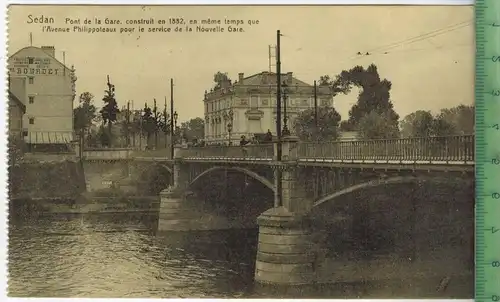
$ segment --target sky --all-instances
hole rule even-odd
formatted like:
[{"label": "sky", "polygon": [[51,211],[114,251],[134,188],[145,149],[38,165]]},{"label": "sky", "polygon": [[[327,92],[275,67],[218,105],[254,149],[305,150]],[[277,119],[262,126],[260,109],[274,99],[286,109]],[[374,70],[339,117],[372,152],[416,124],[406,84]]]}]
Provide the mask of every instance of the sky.
[{"label": "sky", "polygon": [[[90,6],[10,5],[8,19],[9,55],[30,44],[30,32],[33,46],[47,45],[56,47],[56,58],[62,61],[64,51],[67,66],[74,65],[78,79],[76,85],[77,95],[87,91],[95,95],[96,106],[102,106],[107,74],[116,88],[116,97],[120,107],[132,100],[136,109],[143,107],[145,102],[152,106],[154,97],[162,107],[165,97],[170,101],[170,78],[174,79],[174,102],[181,121],[204,116],[203,92],[214,86],[213,75],[219,71],[226,72],[235,81],[241,71],[247,76],[269,70],[269,45],[276,45],[276,30],[282,31],[281,50],[282,72],[292,72],[296,78],[311,84],[322,75],[334,76],[357,65],[366,67],[372,63],[377,64],[380,76],[392,82],[391,97],[395,110],[402,117],[417,110],[430,110],[435,113],[444,108],[473,103],[474,63],[474,27],[472,6]],[[138,32],[137,25],[104,25],[105,18],[122,21],[154,18],[156,22],[170,18],[183,18],[188,24],[190,20],[217,19],[243,20],[243,32],[228,32],[226,24],[220,24],[226,32],[147,32],[148,27],[175,27],[175,25],[144,25],[146,32]],[[84,20],[102,18],[102,26],[121,28],[136,27],[133,33],[108,33],[42,32],[42,26],[66,27],[65,18]],[[335,97],[334,105],[344,119],[348,119],[348,111],[356,101],[359,90],[355,89],[349,94]],[[51,17],[56,21],[52,24],[30,23],[29,15]],[[358,52],[371,54],[359,56]]]}]

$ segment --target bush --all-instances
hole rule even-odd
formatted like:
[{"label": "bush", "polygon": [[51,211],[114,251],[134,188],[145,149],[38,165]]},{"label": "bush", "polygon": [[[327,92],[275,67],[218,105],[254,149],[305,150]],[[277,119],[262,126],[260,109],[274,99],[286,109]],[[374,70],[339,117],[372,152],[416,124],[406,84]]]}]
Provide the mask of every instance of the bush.
[{"label": "bush", "polygon": [[26,145],[22,138],[16,135],[9,135],[8,140],[8,152],[9,166],[12,166],[19,162],[19,161],[23,159],[23,156],[26,150]]}]

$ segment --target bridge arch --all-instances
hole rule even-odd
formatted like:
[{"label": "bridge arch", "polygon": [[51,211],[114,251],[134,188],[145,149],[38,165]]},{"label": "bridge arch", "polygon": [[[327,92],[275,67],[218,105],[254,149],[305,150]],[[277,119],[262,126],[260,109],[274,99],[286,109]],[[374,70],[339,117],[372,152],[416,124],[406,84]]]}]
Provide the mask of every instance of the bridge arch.
[{"label": "bridge arch", "polygon": [[232,167],[216,166],[208,169],[204,171],[198,175],[189,183],[188,187],[192,186],[195,183],[201,178],[206,175],[212,172],[220,170],[228,170],[237,171],[242,173],[258,181],[268,188],[274,193],[276,190],[274,184],[264,177],[250,170],[244,168],[238,167]]},{"label": "bridge arch", "polygon": [[[422,181],[426,182],[431,181],[435,183],[449,183],[451,179],[441,176],[430,177],[428,176],[399,176],[383,179],[379,179],[362,183],[355,185],[349,187],[338,191],[323,197],[314,202],[313,209],[323,204],[334,200],[339,197],[358,191],[368,188],[381,186],[395,184],[402,184],[413,183],[417,181]],[[453,179],[459,179],[465,182],[472,181],[458,176]]]},{"label": "bridge arch", "polygon": [[173,173],[173,172],[172,168],[167,165],[163,164],[155,164],[157,165],[153,165],[165,170],[170,173],[171,176]]}]

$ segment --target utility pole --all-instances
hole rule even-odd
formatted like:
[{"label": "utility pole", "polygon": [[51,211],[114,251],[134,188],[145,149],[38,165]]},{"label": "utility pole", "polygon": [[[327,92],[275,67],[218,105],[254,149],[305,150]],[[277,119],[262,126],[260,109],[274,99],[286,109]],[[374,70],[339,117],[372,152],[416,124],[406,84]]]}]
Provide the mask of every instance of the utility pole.
[{"label": "utility pole", "polygon": [[315,79],[314,84],[314,112],[315,120],[316,132],[318,129],[318,116],[317,99],[317,84]]},{"label": "utility pole", "polygon": [[[276,123],[277,145],[277,161],[281,161],[282,159],[281,131],[281,72],[280,49],[280,37],[281,35],[280,30],[277,30],[276,60],[276,70],[277,92],[277,99],[276,106],[277,118]],[[281,172],[279,169],[276,171],[277,185],[277,191],[275,203],[275,207],[279,207],[282,206],[282,177]]]},{"label": "utility pole", "polygon": [[155,149],[157,148],[158,144],[158,111],[156,99],[154,97],[154,106],[153,111],[154,109],[154,119],[155,125],[154,129],[155,133]]},{"label": "utility pole", "polygon": [[134,100],[132,100],[131,103],[132,114],[133,118],[132,117],[133,123],[133,128],[134,128],[132,132],[133,136],[132,137],[132,143],[134,150],[136,147],[136,133],[137,129],[136,118],[137,118],[134,105]]},{"label": "utility pole", "polygon": [[281,100],[281,72],[280,49],[280,30],[277,30],[277,34],[276,57],[276,71],[277,91],[277,95],[276,110],[277,114],[276,121],[276,132],[278,140],[278,148],[277,160],[281,162]]},{"label": "utility pole", "polygon": [[126,120],[126,141],[127,147],[130,147],[130,112],[130,101],[127,102]]},{"label": "utility pole", "polygon": [[[174,157],[174,144],[173,140],[174,124],[173,118],[174,110],[173,89],[174,85],[173,82],[173,78],[171,78],[170,83],[171,96],[170,103],[170,135],[171,155],[171,159],[175,158]],[[174,185],[173,182],[173,177],[172,180],[172,185]]]},{"label": "utility pole", "polygon": [[167,115],[167,99],[165,95],[164,100],[164,109],[163,114],[164,120],[163,125],[164,123],[164,130],[163,128],[164,133],[165,149],[167,149]]}]

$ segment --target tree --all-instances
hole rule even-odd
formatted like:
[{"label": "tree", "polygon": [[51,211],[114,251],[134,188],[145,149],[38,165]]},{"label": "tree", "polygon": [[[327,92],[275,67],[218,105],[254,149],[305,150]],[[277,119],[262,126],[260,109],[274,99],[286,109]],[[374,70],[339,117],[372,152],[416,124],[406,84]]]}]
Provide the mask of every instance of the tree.
[{"label": "tree", "polygon": [[391,113],[379,113],[375,111],[372,111],[361,119],[358,124],[357,130],[360,138],[369,140],[372,139],[384,139],[395,138],[399,137],[399,129],[397,125],[395,125],[391,119],[392,116]]},{"label": "tree", "polygon": [[79,105],[73,109],[74,126],[74,130],[77,132],[85,131],[87,129],[92,125],[92,123],[96,118],[96,114],[97,110],[93,102],[94,96],[89,92],[83,92],[79,98]]},{"label": "tree", "polygon": [[170,116],[167,112],[165,108],[159,116],[158,125],[158,126],[161,131],[166,135],[170,133]]},{"label": "tree", "polygon": [[8,138],[8,161],[9,167],[11,167],[15,165],[21,160],[22,160],[25,150],[25,143],[24,141],[20,136],[16,135],[9,135]]},{"label": "tree", "polygon": [[189,121],[181,123],[180,129],[180,133],[182,133],[185,139],[189,141],[191,141],[195,139],[202,139],[204,136],[204,120],[201,118],[197,117],[197,118],[190,119]]},{"label": "tree", "polygon": [[323,75],[325,76],[321,76],[318,82],[318,85],[321,86],[329,86],[333,84],[331,79],[329,75]]},{"label": "tree", "polygon": [[293,127],[297,136],[302,140],[306,141],[319,140],[334,140],[338,138],[339,134],[339,124],[341,117],[339,113],[332,107],[320,106],[318,109],[318,117],[317,126],[316,128],[315,113],[314,108],[311,108],[304,111],[300,112],[294,122]]},{"label": "tree", "polygon": [[156,127],[157,127],[155,119],[153,115],[152,109],[145,103],[145,106],[141,117],[142,121],[142,128],[143,132],[146,136],[148,143],[152,134],[155,133]]},{"label": "tree", "polygon": [[112,124],[117,120],[117,115],[120,111],[117,104],[115,97],[115,86],[109,82],[109,75],[107,83],[108,88],[105,92],[105,96],[103,98],[104,105],[100,111],[104,124],[108,126],[108,141],[107,145],[110,146],[112,140],[111,133]]},{"label": "tree", "polygon": [[474,133],[475,115],[475,110],[474,106],[460,105],[452,108],[442,109],[440,113],[436,116],[434,129],[434,133],[436,136],[457,135],[472,134]]},{"label": "tree", "polygon": [[214,82],[216,83],[215,88],[216,89],[221,88],[223,84],[223,83],[232,81],[229,79],[227,72],[222,72],[218,71],[218,72],[214,74]]},{"label": "tree", "polygon": [[428,137],[432,135],[434,130],[435,123],[434,118],[430,111],[419,110],[408,115],[402,120],[400,124],[401,128],[401,133],[403,137]]},{"label": "tree", "polygon": [[[376,65],[372,64],[365,69],[361,66],[356,66],[350,70],[345,70],[340,73],[331,84],[332,88],[332,92],[334,96],[341,93],[344,94],[351,92],[353,86],[360,88],[361,92],[359,93],[357,103],[350,109],[348,121],[342,124],[343,130],[355,130],[363,117],[374,111],[380,115],[384,115],[392,126],[397,126],[399,117],[397,113],[394,111],[392,102],[390,100],[390,90],[393,84],[386,79],[381,80]],[[324,78],[325,82],[330,79]]]}]

